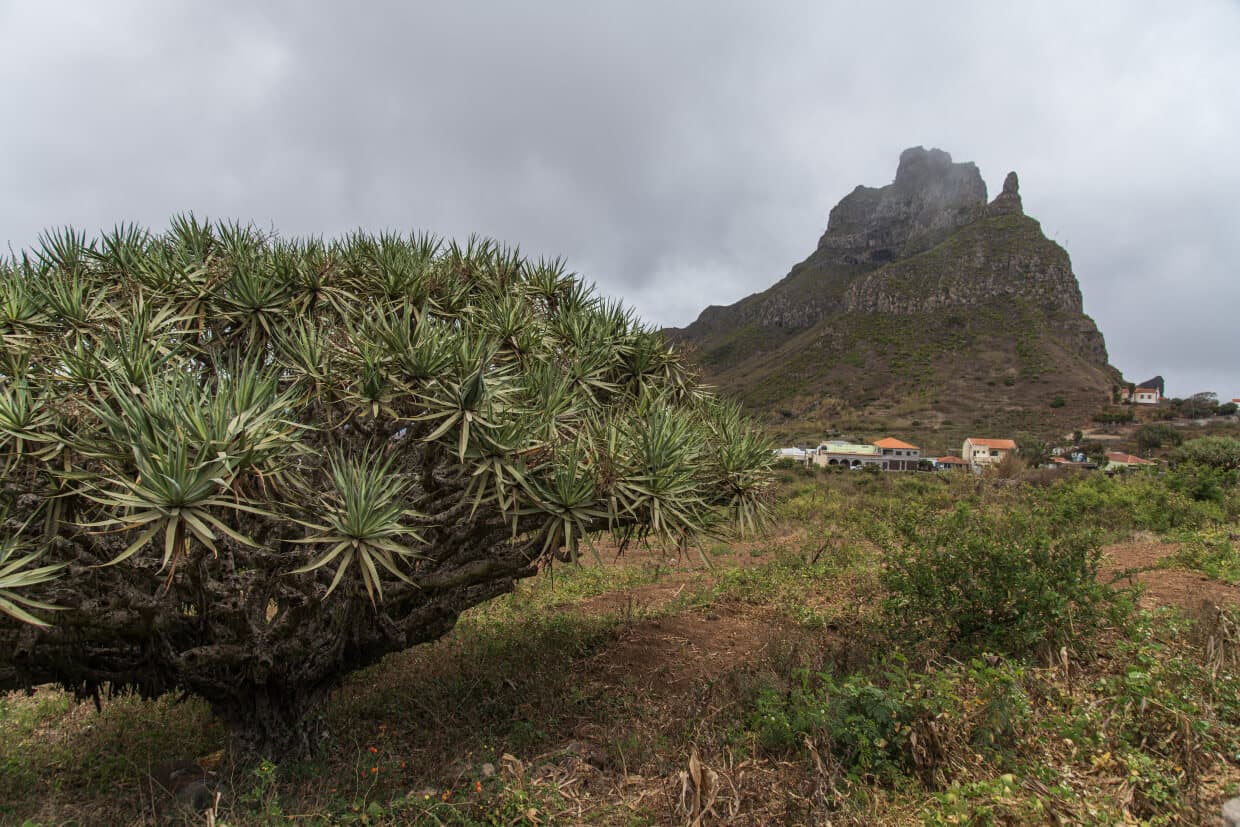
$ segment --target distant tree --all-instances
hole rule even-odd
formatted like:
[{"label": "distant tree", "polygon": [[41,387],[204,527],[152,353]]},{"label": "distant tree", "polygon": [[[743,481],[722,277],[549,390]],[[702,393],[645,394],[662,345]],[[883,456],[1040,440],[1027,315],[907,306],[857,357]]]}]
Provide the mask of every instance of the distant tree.
[{"label": "distant tree", "polygon": [[1089,461],[1097,463],[1101,463],[1104,461],[1107,447],[1104,443],[1092,440],[1082,441],[1079,447]]},{"label": "distant tree", "polygon": [[1203,465],[1224,470],[1240,469],[1240,439],[1221,436],[1210,436],[1190,440],[1177,449],[1174,456],[1178,461]]},{"label": "distant tree", "polygon": [[1031,467],[1038,467],[1049,462],[1051,455],[1050,447],[1043,441],[1033,437],[1023,437],[1017,439],[1017,451],[1021,459]]},{"label": "distant tree", "polygon": [[1029,465],[1027,461],[1016,452],[1010,452],[1001,458],[999,462],[993,466],[995,476],[1001,479],[1019,479]]},{"label": "distant tree", "polygon": [[1205,391],[1194,394],[1179,405],[1182,416],[1189,418],[1204,418],[1214,415],[1218,408],[1218,395],[1213,392]]},{"label": "distant tree", "polygon": [[1180,445],[1183,441],[1183,435],[1175,427],[1165,423],[1148,423],[1138,428],[1134,435],[1137,446],[1140,451],[1145,452],[1164,447],[1174,447]]},{"label": "distant tree", "polygon": [[1083,431],[1079,429],[1074,430],[1072,437],[1074,444],[1078,444],[1082,441],[1083,437]]},{"label": "distant tree", "polygon": [[1065,398],[1061,395],[1056,395],[1050,403],[1050,407],[1055,408],[1060,408],[1065,406],[1066,402]]},{"label": "distant tree", "polygon": [[1219,405],[1216,411],[1216,414],[1222,416],[1228,416],[1236,414],[1239,406],[1234,402],[1228,402]]}]

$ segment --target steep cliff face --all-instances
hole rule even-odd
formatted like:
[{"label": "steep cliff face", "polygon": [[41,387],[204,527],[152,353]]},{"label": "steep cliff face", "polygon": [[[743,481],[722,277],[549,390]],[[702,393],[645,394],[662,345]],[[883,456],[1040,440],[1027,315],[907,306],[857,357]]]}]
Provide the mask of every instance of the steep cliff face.
[{"label": "steep cliff face", "polygon": [[981,303],[997,297],[1021,297],[1040,303],[1050,310],[1079,314],[1083,312],[1082,296],[1065,250],[1044,238],[1037,222],[1017,213],[981,219],[959,230],[950,240],[921,253],[859,276],[845,289],[840,308],[845,312],[921,313]]},{"label": "steep cliff face", "polygon": [[790,332],[810,327],[829,315],[847,310],[842,302],[844,292],[857,275],[889,262],[932,248],[956,229],[986,215],[986,187],[974,163],[955,164],[946,151],[916,147],[902,152],[894,182],[881,188],[858,187],[830,211],[827,228],[813,253],[794,267],[784,279],[766,291],[748,297],[729,307],[708,306],[694,323],[683,331],[683,338],[694,340],[746,324]]},{"label": "steep cliff face", "polygon": [[1008,173],[999,196],[987,204],[986,184],[973,163],[955,163],[945,151],[917,147],[902,152],[894,181],[880,188],[858,187],[831,211],[827,228],[813,253],[770,288],[728,307],[708,307],[691,326],[667,334],[694,349],[711,379],[777,421],[820,421],[825,398],[834,418],[876,416],[895,410],[912,411],[907,422],[956,424],[964,417],[972,428],[991,422],[1038,432],[1086,417],[1105,402],[1119,376],[1109,365],[1103,336],[1083,310],[1083,298],[1066,250],[1045,237],[1038,222],[1024,214],[1016,173]]}]

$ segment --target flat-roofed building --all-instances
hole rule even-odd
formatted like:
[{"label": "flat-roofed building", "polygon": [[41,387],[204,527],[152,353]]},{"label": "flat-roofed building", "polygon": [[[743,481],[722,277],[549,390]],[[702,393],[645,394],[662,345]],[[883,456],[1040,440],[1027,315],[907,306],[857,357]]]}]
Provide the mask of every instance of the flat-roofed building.
[{"label": "flat-roofed building", "polygon": [[860,468],[871,465],[882,468],[883,460],[880,449],[872,444],[860,444],[850,443],[840,440],[833,440],[819,445],[813,458],[814,464],[827,467]]}]

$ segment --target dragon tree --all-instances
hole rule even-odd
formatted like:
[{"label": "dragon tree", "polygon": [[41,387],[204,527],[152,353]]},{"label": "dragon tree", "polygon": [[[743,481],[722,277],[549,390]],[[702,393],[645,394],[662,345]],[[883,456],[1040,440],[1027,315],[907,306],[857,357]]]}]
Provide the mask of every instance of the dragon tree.
[{"label": "dragon tree", "polygon": [[723,525],[753,526],[769,485],[770,448],[733,407],[704,392],[680,355],[622,305],[601,298],[557,261],[533,261],[488,240],[446,244],[428,235],[357,234],[335,241],[286,239],[239,224],[205,223],[187,215],[159,235],[127,224],[93,239],[70,229],[45,233],[38,248],[0,262],[0,690],[54,682],[83,698],[126,690],[152,697],[174,690],[201,696],[228,726],[239,749],[276,755],[309,750],[320,726],[316,709],[347,674],[390,653],[444,636],[463,610],[510,591],[553,559],[587,553],[600,532],[681,544]]}]

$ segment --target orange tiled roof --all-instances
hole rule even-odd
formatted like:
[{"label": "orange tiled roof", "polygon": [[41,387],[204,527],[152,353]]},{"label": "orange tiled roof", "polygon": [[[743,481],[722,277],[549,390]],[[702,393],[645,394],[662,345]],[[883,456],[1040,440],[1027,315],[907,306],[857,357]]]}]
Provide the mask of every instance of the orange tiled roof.
[{"label": "orange tiled roof", "polygon": [[891,449],[900,449],[919,450],[918,446],[912,445],[894,438],[889,437],[877,441],[873,443],[876,447]]},{"label": "orange tiled roof", "polygon": [[944,456],[936,459],[935,462],[942,464],[966,464],[962,458],[953,456]]},{"label": "orange tiled roof", "polygon": [[1107,452],[1106,457],[1108,460],[1119,464],[1156,464],[1151,461],[1129,454],[1122,452]]},{"label": "orange tiled roof", "polygon": [[971,442],[974,446],[983,447],[994,449],[1013,450],[1017,449],[1014,441],[1009,439],[968,438],[967,441]]}]

